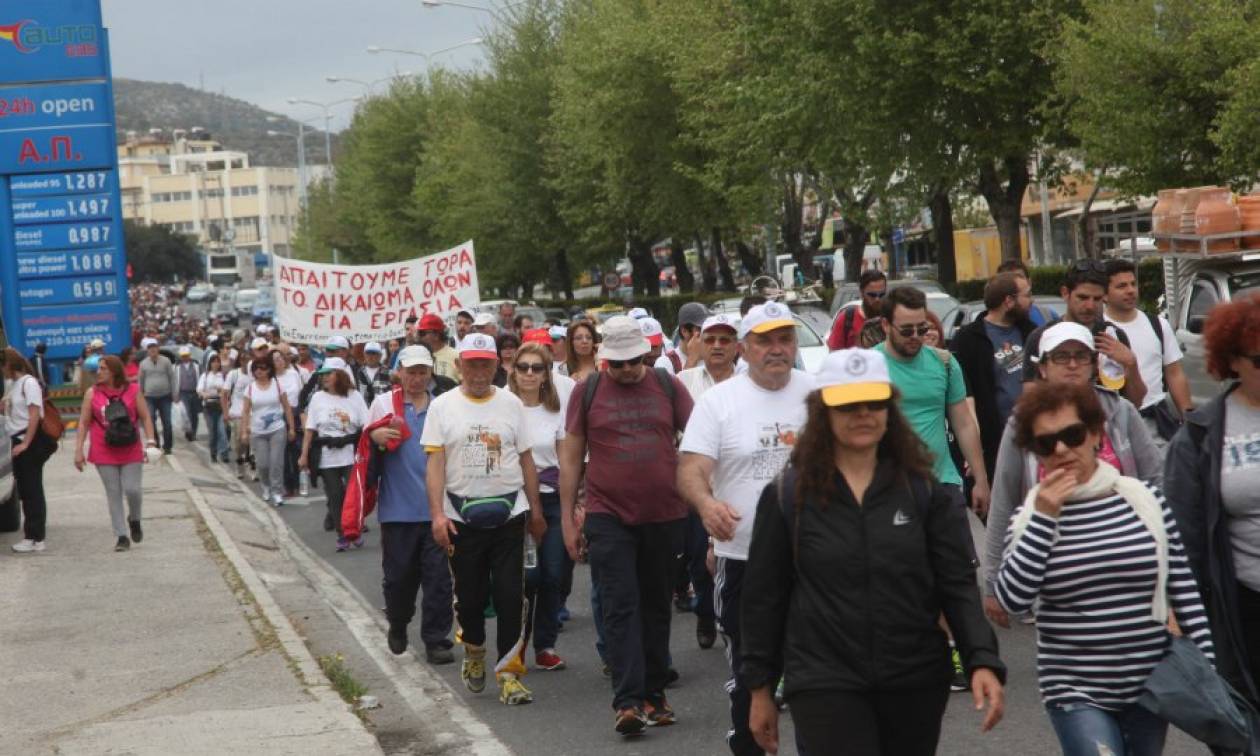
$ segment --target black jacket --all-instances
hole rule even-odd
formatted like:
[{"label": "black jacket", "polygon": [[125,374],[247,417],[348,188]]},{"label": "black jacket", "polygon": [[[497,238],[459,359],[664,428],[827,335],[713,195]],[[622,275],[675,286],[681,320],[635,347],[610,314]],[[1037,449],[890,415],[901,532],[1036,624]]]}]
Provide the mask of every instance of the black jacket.
[{"label": "black jacket", "polygon": [[[993,480],[997,456],[1007,419],[999,415],[996,401],[997,389],[993,374],[994,364],[994,346],[989,339],[982,316],[960,329],[953,339],[952,348],[966,380],[968,395],[974,398],[988,480]],[[1025,342],[1035,329],[1033,324],[1025,319],[1016,324]]]},{"label": "black jacket", "polygon": [[[860,507],[843,479],[837,474],[838,496],[823,509],[814,500],[806,501],[795,529],[780,504],[776,482],[766,486],[759,501],[741,595],[742,681],[751,689],[771,684],[782,669],[788,696],[805,691],[890,690],[947,686],[952,674],[947,639],[937,622],[942,610],[951,627],[966,670],[987,666],[1002,680],[1006,670],[998,655],[997,637],[983,615],[965,513],[940,486],[921,480],[919,496],[893,462],[882,460]],[[789,466],[783,483],[787,498],[793,499],[795,472]],[[793,532],[797,532],[799,557],[794,559]]]},{"label": "black jacket", "polygon": [[1223,510],[1220,487],[1225,421],[1226,397],[1238,387],[1235,383],[1207,404],[1190,413],[1168,446],[1163,485],[1166,500],[1174,515],[1191,568],[1199,585],[1202,599],[1208,614],[1215,650],[1215,667],[1234,688],[1245,695],[1255,705],[1260,706],[1260,680],[1251,680],[1237,594],[1237,582],[1229,533]]}]

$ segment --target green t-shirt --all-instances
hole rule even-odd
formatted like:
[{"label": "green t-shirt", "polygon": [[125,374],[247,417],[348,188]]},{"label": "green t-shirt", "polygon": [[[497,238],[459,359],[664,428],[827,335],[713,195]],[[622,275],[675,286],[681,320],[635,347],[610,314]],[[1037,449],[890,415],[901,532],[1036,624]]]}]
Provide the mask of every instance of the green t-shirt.
[{"label": "green t-shirt", "polygon": [[965,378],[956,359],[950,358],[948,375],[942,360],[932,348],[924,346],[913,359],[904,362],[886,348],[886,342],[875,347],[886,355],[891,380],[901,393],[900,410],[934,457],[934,472],[940,483],[962,485],[962,480],[950,454],[947,437],[947,418],[946,407],[965,400],[966,396]]}]

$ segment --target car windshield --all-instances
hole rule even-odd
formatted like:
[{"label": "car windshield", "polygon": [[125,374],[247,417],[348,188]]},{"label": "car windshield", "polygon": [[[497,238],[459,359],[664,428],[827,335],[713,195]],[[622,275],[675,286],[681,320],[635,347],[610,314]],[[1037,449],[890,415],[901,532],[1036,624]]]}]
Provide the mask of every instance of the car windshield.
[{"label": "car windshield", "polygon": [[822,342],[820,338],[814,330],[810,327],[798,316],[796,326],[796,331],[798,344],[798,348],[808,348],[821,346]]},{"label": "car windshield", "polygon": [[950,312],[959,306],[958,300],[948,295],[927,296],[927,306],[930,311],[943,321]]}]

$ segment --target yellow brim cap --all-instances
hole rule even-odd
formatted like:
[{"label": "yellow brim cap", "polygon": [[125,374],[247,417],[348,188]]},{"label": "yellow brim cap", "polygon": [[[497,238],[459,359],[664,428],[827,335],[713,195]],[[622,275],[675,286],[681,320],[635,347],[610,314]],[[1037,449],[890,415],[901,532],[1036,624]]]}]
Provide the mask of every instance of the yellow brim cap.
[{"label": "yellow brim cap", "polygon": [[839,406],[858,402],[881,401],[890,399],[892,395],[891,384],[880,382],[867,382],[826,386],[821,389],[821,395],[824,403],[828,406]]},{"label": "yellow brim cap", "polygon": [[795,327],[795,322],[789,319],[777,319],[760,323],[750,328],[750,332],[760,334],[786,327]]}]

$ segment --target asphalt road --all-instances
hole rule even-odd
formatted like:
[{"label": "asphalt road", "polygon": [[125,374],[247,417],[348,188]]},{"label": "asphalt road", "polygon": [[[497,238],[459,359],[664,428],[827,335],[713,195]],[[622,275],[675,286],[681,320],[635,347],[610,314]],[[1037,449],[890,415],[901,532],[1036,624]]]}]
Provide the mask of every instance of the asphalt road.
[{"label": "asphalt road", "polygon": [[[699,650],[694,638],[695,615],[675,613],[671,649],[681,680],[667,692],[680,721],[673,727],[649,730],[644,736],[626,742],[612,731],[611,684],[600,672],[589,602],[589,571],[579,565],[568,606],[573,616],[559,640],[557,652],[568,661],[568,669],[556,672],[532,670],[525,681],[536,701],[520,708],[500,705],[491,684],[480,696],[465,692],[458,677],[458,663],[436,669],[480,717],[521,755],[555,756],[561,754],[710,754],[717,756],[727,753],[723,739],[730,719],[723,684],[728,673],[720,641],[712,650]],[[973,709],[969,692],[952,694],[938,753],[949,756],[971,756],[977,754],[1058,754],[1057,742],[1038,699],[1035,670],[1035,628],[1018,624],[1008,630],[998,630],[1003,659],[1008,666],[1007,717],[993,733],[979,733],[980,714]],[[303,541],[370,599],[381,601],[381,573],[378,528],[371,528],[361,549],[337,554],[334,535],[323,531],[324,500],[317,490],[311,498],[290,500],[281,510],[282,517]],[[1170,731],[1166,755],[1206,754],[1207,750],[1177,731]],[[790,713],[781,719],[782,753],[793,753]],[[418,644],[418,617],[412,627],[412,644]],[[982,535],[980,523],[973,519],[973,533],[978,540]],[[204,441],[198,442],[198,454],[205,463]],[[492,635],[495,627],[490,619],[487,631]]]}]

